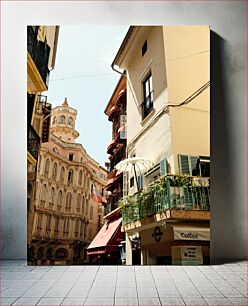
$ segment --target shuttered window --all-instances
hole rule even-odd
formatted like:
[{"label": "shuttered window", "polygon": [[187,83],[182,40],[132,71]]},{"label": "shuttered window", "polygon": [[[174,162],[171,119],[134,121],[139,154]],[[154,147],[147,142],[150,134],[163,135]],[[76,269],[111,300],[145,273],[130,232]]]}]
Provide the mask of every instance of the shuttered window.
[{"label": "shuttered window", "polygon": [[160,161],[160,176],[165,176],[167,173],[167,161],[168,160],[164,159]]},{"label": "shuttered window", "polygon": [[186,174],[194,176],[200,175],[200,170],[199,163],[200,161],[198,156],[179,155],[178,156],[179,162],[179,166],[180,174]]}]

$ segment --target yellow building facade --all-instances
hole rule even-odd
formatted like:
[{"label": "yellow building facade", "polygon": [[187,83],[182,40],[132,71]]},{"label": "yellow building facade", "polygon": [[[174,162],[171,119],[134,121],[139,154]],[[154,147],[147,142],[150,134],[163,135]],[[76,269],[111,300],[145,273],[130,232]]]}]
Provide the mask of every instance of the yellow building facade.
[{"label": "yellow building facade", "polygon": [[37,264],[78,264],[87,262],[88,258],[86,252],[86,248],[95,236],[103,224],[103,206],[95,198],[95,189],[103,196],[107,178],[107,171],[89,156],[81,144],[75,142],[75,140],[80,134],[75,130],[75,125],[77,113],[76,109],[69,106],[66,98],[62,105],[54,108],[51,114],[51,121],[49,141],[42,144],[40,154],[37,170],[37,175],[35,183],[35,192],[31,201],[33,205],[30,209],[29,220],[28,245],[30,262]]},{"label": "yellow building facade", "polygon": [[[127,153],[129,158],[134,156],[149,159],[154,165],[144,173],[140,173],[139,181],[143,188],[142,192],[138,193],[133,174],[129,174],[129,197],[122,210],[123,218],[123,229],[126,234],[126,264],[200,264],[209,262],[209,224],[210,218],[209,187],[210,165],[210,30],[208,26],[132,26],[128,31],[112,64],[112,68],[125,70],[127,79]],[[183,258],[182,254],[190,254],[187,258]],[[181,228],[185,233],[180,236]]]}]

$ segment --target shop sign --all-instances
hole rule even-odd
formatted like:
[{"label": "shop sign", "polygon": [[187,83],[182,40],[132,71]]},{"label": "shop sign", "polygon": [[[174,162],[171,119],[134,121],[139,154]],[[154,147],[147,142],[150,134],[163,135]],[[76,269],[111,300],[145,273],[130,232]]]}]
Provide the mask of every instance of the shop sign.
[{"label": "shop sign", "polygon": [[210,241],[210,229],[208,228],[196,228],[178,227],[174,226],[173,228],[174,234],[174,239],[177,240],[195,240],[206,241]]},{"label": "shop sign", "polygon": [[156,242],[160,242],[161,238],[163,234],[163,233],[160,228],[161,227],[157,226],[154,228],[154,234],[153,232],[152,236]]},{"label": "shop sign", "polygon": [[189,265],[199,265],[203,264],[202,249],[202,247],[200,246],[182,246],[181,248],[182,260],[182,264]]}]

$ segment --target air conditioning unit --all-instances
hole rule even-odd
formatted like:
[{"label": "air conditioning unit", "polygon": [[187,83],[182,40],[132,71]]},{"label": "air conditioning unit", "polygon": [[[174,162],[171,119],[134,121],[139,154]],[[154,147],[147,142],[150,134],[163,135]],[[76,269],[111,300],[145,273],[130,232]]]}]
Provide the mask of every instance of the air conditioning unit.
[{"label": "air conditioning unit", "polygon": [[198,177],[194,177],[192,181],[193,186],[198,187],[209,187],[209,178]]}]

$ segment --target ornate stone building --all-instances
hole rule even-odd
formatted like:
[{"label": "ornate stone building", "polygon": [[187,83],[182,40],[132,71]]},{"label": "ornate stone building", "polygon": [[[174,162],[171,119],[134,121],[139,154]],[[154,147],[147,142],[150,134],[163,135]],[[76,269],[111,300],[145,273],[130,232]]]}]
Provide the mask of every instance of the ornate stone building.
[{"label": "ornate stone building", "polygon": [[39,264],[80,264],[88,261],[86,249],[89,244],[102,226],[103,208],[101,202],[101,197],[95,197],[98,193],[103,196],[108,172],[89,156],[81,144],[74,142],[79,135],[75,128],[77,111],[68,105],[66,97],[62,105],[52,109],[50,133],[49,141],[42,144],[35,183],[35,192],[33,192],[28,219],[28,239],[29,259],[32,263]]}]

